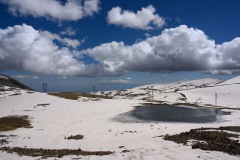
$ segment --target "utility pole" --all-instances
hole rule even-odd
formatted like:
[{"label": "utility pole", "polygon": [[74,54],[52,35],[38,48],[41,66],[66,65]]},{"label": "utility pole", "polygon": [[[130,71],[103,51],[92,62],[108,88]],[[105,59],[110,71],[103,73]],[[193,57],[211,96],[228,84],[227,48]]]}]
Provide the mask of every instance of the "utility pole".
[{"label": "utility pole", "polygon": [[3,97],[5,97],[5,90],[4,86],[1,86],[0,90],[3,91]]},{"label": "utility pole", "polygon": [[43,84],[43,93],[46,93],[47,91],[47,83],[43,83],[42,86]]},{"label": "utility pole", "polygon": [[153,89],[152,91],[152,102],[153,100]]},{"label": "utility pole", "polygon": [[217,92],[215,92],[215,106],[217,106]]},{"label": "utility pole", "polygon": [[96,89],[95,85],[93,85],[93,95],[95,93]]}]

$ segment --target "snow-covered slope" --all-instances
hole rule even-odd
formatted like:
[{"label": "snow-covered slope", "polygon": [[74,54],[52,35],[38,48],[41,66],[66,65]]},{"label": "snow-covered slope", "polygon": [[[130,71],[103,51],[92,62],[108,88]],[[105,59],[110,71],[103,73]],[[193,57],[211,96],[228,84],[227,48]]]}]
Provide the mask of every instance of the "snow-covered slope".
[{"label": "snow-covered slope", "polygon": [[240,76],[234,78],[215,85],[211,87],[198,88],[191,90],[182,91],[179,93],[183,93],[187,98],[187,101],[193,103],[207,104],[220,106],[232,108],[240,108],[240,101],[239,97],[240,93]]},{"label": "snow-covered slope", "polygon": [[227,80],[219,84],[220,85],[227,85],[236,84],[240,84],[240,76],[237,76],[237,77]]},{"label": "snow-covered slope", "polygon": [[[9,137],[9,144],[0,145],[0,147],[6,146],[13,147],[32,148],[55,149],[81,149],[87,151],[113,151],[114,154],[106,156],[76,156],[76,155],[60,157],[50,157],[49,160],[58,159],[65,159],[112,160],[132,160],[137,159],[141,160],[164,159],[181,160],[204,159],[208,160],[213,159],[229,159],[236,160],[240,157],[226,154],[221,152],[207,151],[198,149],[194,149],[190,146],[179,145],[173,142],[164,140],[161,135],[172,134],[188,131],[191,129],[205,127],[236,126],[240,125],[240,111],[229,109],[226,111],[232,111],[231,115],[223,115],[218,121],[210,123],[169,123],[167,122],[125,123],[114,120],[114,118],[124,113],[131,111],[134,107],[151,100],[151,102],[178,103],[196,103],[204,105],[209,104],[215,105],[215,93],[217,93],[218,99],[218,105],[233,108],[238,108],[240,103],[239,97],[240,88],[240,84],[234,84],[222,85],[221,80],[209,79],[202,79],[200,80],[186,81],[168,84],[158,84],[142,86],[127,90],[96,93],[99,94],[113,96],[113,99],[108,99],[88,100],[81,98],[77,100],[71,100],[55,97],[44,93],[28,92],[18,95],[0,97],[0,117],[12,115],[25,115],[29,116],[33,128],[20,128],[12,131],[0,132],[0,135],[17,135],[13,137]],[[4,152],[0,151],[0,159],[23,160],[31,160],[33,157],[20,156],[16,154]],[[64,137],[80,134],[85,137],[80,140],[68,140]],[[34,159],[41,159],[39,156]],[[0,140],[5,137],[0,136]]]},{"label": "snow-covered slope", "polygon": [[[9,139],[10,143],[3,146],[29,148],[58,149],[76,149],[80,148],[86,151],[114,151],[114,155],[102,156],[65,156],[61,158],[53,157],[48,160],[59,159],[74,159],[103,160],[129,160],[140,159],[144,160],[157,159],[166,159],[189,160],[201,158],[206,159],[230,159],[237,160],[239,157],[217,152],[204,151],[199,149],[192,149],[191,146],[184,146],[165,140],[158,136],[169,134],[174,134],[190,130],[194,128],[227,126],[232,125],[238,125],[240,122],[239,118],[240,113],[236,111],[230,116],[223,116],[224,120],[219,121],[212,123],[201,124],[183,123],[170,123],[164,122],[158,123],[154,122],[142,123],[125,123],[114,121],[113,118],[120,114],[132,110],[134,106],[138,105],[143,102],[142,100],[126,99],[103,99],[96,101],[69,100],[52,96],[42,93],[33,93],[7,97],[0,99],[0,117],[11,115],[29,115],[33,128],[22,128],[12,131],[4,132],[0,132],[0,135],[17,135]],[[19,156],[12,153],[0,152],[0,159],[23,160],[30,160],[34,157]],[[68,140],[64,137],[80,134],[85,137],[81,140]],[[39,156],[34,159],[39,159]]]},{"label": "snow-covered slope", "polygon": [[[202,105],[209,105],[213,106],[216,105],[226,107],[232,107],[236,108],[240,107],[240,101],[238,97],[240,93],[240,76],[226,81],[215,79],[204,79],[187,81],[183,81],[175,83],[165,84],[155,84],[142,86],[131,89],[124,90],[101,92],[96,93],[100,95],[105,95],[112,96],[116,98],[130,99],[147,100],[161,101],[167,103],[192,103]],[[217,94],[217,98],[215,101],[215,94]]]}]

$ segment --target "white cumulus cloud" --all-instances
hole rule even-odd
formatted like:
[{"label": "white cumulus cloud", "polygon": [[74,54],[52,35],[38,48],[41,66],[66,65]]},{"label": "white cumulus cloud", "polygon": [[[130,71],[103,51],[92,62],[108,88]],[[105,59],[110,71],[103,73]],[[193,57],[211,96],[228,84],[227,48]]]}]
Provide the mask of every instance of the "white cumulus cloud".
[{"label": "white cumulus cloud", "polygon": [[68,78],[65,76],[60,76],[62,77],[57,77],[57,80],[64,80]]},{"label": "white cumulus cloud", "polygon": [[204,71],[204,73],[209,73],[215,75],[229,75],[236,74],[240,74],[240,69],[235,69],[237,70],[216,70]]},{"label": "white cumulus cloud", "polygon": [[130,46],[126,45],[122,42],[116,42],[106,43],[88,50],[82,51],[91,56],[96,60],[109,67],[107,69],[112,72],[116,71],[117,72],[133,71],[152,72],[163,72],[186,71],[200,71],[223,70],[233,70],[240,69],[240,56],[239,52],[240,46],[240,37],[228,42],[221,44],[216,44],[214,40],[209,39],[207,35],[202,31],[198,29],[190,28],[184,25],[179,26],[179,27],[163,30],[159,36],[150,37],[143,41],[134,44]]},{"label": "white cumulus cloud", "polygon": [[117,25],[119,26],[132,28],[146,30],[163,27],[162,26],[165,24],[164,18],[155,13],[156,11],[156,9],[151,5],[149,5],[149,6],[145,8],[140,8],[142,9],[136,12],[136,13],[132,11],[124,10],[123,11],[121,7],[115,7],[111,9],[108,13],[107,18],[108,23],[111,24]]},{"label": "white cumulus cloud", "polygon": [[28,75],[14,75],[11,77],[19,79],[28,79],[26,78],[35,79],[39,79],[39,77],[38,76]]},{"label": "white cumulus cloud", "polygon": [[61,47],[54,43],[57,35],[51,33],[47,31],[42,31],[36,30],[32,27],[28,25],[25,24],[21,25],[17,25],[4,29],[0,29],[0,70],[10,69],[21,70],[37,73],[64,75],[87,76],[91,76],[97,73],[99,73],[100,67],[92,67],[91,65],[87,66],[82,62],[78,61],[74,56],[76,50],[71,50],[66,47]]},{"label": "white cumulus cloud", "polygon": [[110,83],[123,84],[133,84],[136,83],[131,80],[132,79],[125,78],[127,79],[120,79],[106,80],[100,81],[103,83]]},{"label": "white cumulus cloud", "polygon": [[65,35],[72,36],[76,35],[76,30],[75,30],[71,27],[67,27],[65,30],[60,32],[61,35]]},{"label": "white cumulus cloud", "polygon": [[64,45],[68,47],[76,48],[81,45],[84,41],[84,38],[80,43],[80,41],[76,39],[64,38],[63,38],[57,34],[54,34],[47,31],[42,31],[41,34],[47,37],[52,40],[57,40]]},{"label": "white cumulus cloud", "polygon": [[1,0],[0,2],[3,3],[7,4],[9,7],[9,11],[15,15],[23,15],[21,16],[31,15],[35,17],[44,17],[49,19],[61,21],[66,20],[75,20],[75,21],[87,16],[92,16],[93,14],[98,12],[100,8],[99,6],[101,1],[97,0],[67,0],[64,4],[60,1],[56,0]]},{"label": "white cumulus cloud", "polygon": [[[44,74],[53,74],[61,76],[114,76],[123,74],[129,71],[150,72],[158,72],[193,71],[201,71],[216,74],[234,74],[239,73],[240,67],[240,38],[236,38],[231,41],[220,44],[216,44],[214,40],[212,40],[200,30],[182,25],[178,27],[163,30],[161,34],[157,36],[149,37],[132,45],[127,45],[123,42],[115,42],[105,43],[95,47],[80,51],[75,48],[80,45],[69,38],[69,42],[57,34],[46,31],[39,31],[28,25],[17,25],[4,29],[0,29],[0,70],[8,70],[12,69]],[[86,56],[93,59],[93,63],[85,63],[84,58]],[[131,82],[130,78],[117,81],[123,83]],[[62,45],[54,42],[59,41]]]}]

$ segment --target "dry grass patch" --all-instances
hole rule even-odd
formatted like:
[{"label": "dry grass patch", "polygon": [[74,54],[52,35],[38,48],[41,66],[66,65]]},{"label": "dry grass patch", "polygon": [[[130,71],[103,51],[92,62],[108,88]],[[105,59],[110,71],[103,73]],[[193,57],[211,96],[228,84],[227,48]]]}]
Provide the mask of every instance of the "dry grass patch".
[{"label": "dry grass patch", "polygon": [[97,98],[100,98],[111,99],[111,97],[102,96],[100,95],[96,95],[85,93],[81,93],[65,92],[51,92],[53,93],[48,93],[48,95],[52,95],[55,96],[62,98],[73,100],[76,100],[80,97]]},{"label": "dry grass patch", "polygon": [[0,131],[7,131],[14,130],[18,128],[32,128],[32,127],[28,118],[28,116],[6,116],[8,117],[4,117],[0,118]]},{"label": "dry grass patch", "polygon": [[115,152],[107,151],[84,151],[80,149],[75,150],[67,149],[45,149],[39,148],[41,149],[29,148],[12,147],[14,148],[7,147],[2,147],[1,149],[0,147],[0,151],[4,151],[10,153],[16,153],[20,156],[28,156],[35,157],[40,156],[44,159],[51,157],[54,157],[61,158],[64,156],[74,155],[79,156],[91,156],[91,155],[95,156],[99,156],[110,155],[114,153]]}]

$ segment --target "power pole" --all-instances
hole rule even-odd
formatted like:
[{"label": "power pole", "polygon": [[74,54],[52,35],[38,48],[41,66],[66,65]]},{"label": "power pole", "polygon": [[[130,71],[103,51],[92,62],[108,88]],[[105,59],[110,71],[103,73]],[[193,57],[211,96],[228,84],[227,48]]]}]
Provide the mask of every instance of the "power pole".
[{"label": "power pole", "polygon": [[217,106],[217,92],[215,92],[215,106]]},{"label": "power pole", "polygon": [[3,97],[5,97],[5,89],[3,85],[1,88],[1,89],[3,92]]},{"label": "power pole", "polygon": [[152,91],[152,102],[153,100],[153,89]]},{"label": "power pole", "polygon": [[43,84],[43,93],[46,93],[47,91],[47,83],[43,83],[42,86]]}]

